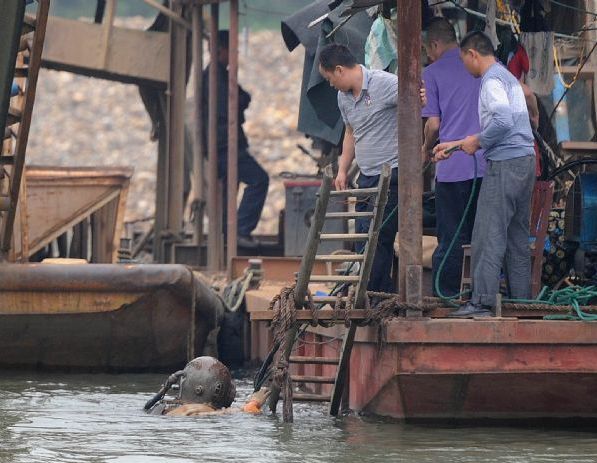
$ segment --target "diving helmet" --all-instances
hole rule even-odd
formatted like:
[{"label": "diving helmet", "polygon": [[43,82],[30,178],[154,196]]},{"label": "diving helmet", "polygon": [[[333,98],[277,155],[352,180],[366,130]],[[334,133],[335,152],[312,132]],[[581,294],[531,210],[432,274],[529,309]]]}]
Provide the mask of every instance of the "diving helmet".
[{"label": "diving helmet", "polygon": [[202,403],[209,404],[217,408],[222,408],[229,407],[235,398],[236,390],[232,377],[227,367],[215,358],[207,356],[203,356],[194,359],[185,366],[180,382],[179,399],[185,403]]}]

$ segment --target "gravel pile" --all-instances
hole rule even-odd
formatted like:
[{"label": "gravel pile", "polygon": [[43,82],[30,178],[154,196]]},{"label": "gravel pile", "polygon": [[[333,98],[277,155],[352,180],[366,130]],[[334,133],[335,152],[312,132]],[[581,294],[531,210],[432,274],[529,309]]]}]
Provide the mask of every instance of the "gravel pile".
[{"label": "gravel pile", "polygon": [[[27,164],[71,166],[133,166],[135,170],[129,195],[126,217],[127,221],[154,215],[157,144],[150,141],[150,122],[140,99],[136,86],[117,83],[44,69],[40,74],[27,156]],[[241,37],[240,84],[252,94],[252,103],[246,115],[245,129],[250,140],[251,152],[270,174],[270,191],[257,233],[273,233],[277,231],[279,210],[284,207],[284,194],[282,180],[276,177],[280,171],[299,171],[305,173],[315,173],[315,164],[296,148],[297,143],[309,144],[304,136],[296,131],[303,56],[301,48],[289,54],[278,31],[261,31],[248,34],[248,39]],[[146,20],[139,18],[131,18],[125,21],[126,26],[140,28]]]}]

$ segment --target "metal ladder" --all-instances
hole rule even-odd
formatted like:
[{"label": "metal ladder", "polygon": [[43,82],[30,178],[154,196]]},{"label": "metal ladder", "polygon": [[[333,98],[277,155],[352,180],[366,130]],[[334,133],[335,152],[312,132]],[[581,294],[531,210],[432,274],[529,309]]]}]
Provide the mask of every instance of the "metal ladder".
[{"label": "metal ladder", "polygon": [[[354,309],[362,309],[366,308],[367,288],[385,208],[391,175],[390,165],[384,165],[377,188],[352,189],[339,191],[332,191],[333,172],[331,166],[326,166],[313,218],[305,251],[297,278],[295,293],[295,304],[298,310],[304,307],[310,283],[330,282],[338,284],[353,285],[355,289]],[[303,383],[334,384],[331,396],[325,395],[293,393],[293,399],[300,400],[330,402],[330,414],[336,416],[339,412],[341,400],[348,378],[348,367],[357,326],[353,321],[345,333],[339,358],[309,357],[291,355],[298,332],[298,325],[288,331],[280,359],[291,364],[337,364],[336,378],[320,376],[290,376],[293,381]],[[330,197],[361,197],[364,196],[375,196],[373,211],[368,212],[326,212]],[[369,233],[322,234],[325,221],[337,219],[346,220],[356,218],[371,218]],[[342,241],[361,241],[365,243],[363,253],[350,255],[317,255],[317,250],[320,242],[329,240]],[[358,275],[313,275],[312,271],[315,261],[334,262],[357,262],[361,263]],[[335,303],[338,296],[313,296],[313,302],[317,304]],[[274,410],[280,391],[272,389],[272,396],[269,407]],[[348,297],[344,296],[341,300],[346,301]]]},{"label": "metal ladder", "polygon": [[[36,91],[37,80],[42,58],[42,52],[49,9],[49,0],[36,0],[36,12],[34,16],[25,13],[23,0],[7,0],[7,14],[3,21],[9,21],[11,25],[2,32],[4,42],[12,45],[0,64],[0,80],[2,84],[0,99],[0,123],[2,139],[0,146],[0,262],[9,259],[9,252],[12,246],[14,226],[25,163],[25,157]],[[13,80],[18,87],[18,95],[11,96]]]}]

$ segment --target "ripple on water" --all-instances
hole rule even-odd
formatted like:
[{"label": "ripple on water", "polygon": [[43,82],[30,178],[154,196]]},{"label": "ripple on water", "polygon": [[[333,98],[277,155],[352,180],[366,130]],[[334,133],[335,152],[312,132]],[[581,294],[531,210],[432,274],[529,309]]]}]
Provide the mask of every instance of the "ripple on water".
[{"label": "ripple on water", "polygon": [[[367,463],[376,461],[419,463],[453,462],[472,463],[487,461],[506,463],[549,463],[553,462],[586,463],[597,461],[597,440],[593,432],[574,430],[552,430],[497,427],[478,427],[414,426],[376,419],[356,417],[334,419],[327,416],[325,406],[296,404],[294,425],[285,424],[277,417],[240,414],[234,415],[185,418],[172,418],[145,415],[141,410],[144,403],[158,388],[165,377],[160,375],[79,375],[13,374],[0,379],[0,463],[91,462],[161,463],[198,461],[213,462],[307,462]],[[239,402],[243,402],[250,394],[250,380],[241,380],[237,383]]]}]

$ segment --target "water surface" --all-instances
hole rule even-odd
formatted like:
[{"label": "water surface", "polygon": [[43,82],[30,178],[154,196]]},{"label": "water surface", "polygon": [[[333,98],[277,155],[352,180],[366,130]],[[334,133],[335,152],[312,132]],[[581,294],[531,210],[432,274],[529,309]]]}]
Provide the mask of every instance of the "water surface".
[{"label": "water surface", "polygon": [[[325,405],[295,404],[295,424],[286,424],[278,417],[240,414],[222,416],[175,418],[147,415],[140,409],[165,379],[166,375],[67,375],[0,372],[0,463],[65,462],[192,462],[343,462],[347,463],[392,462],[422,463],[427,462],[559,462],[582,463],[597,462],[597,432],[589,429],[486,427],[456,427],[433,425],[413,425],[356,416],[335,419],[327,416]],[[243,402],[251,393],[250,380],[237,381],[237,402]]]}]

